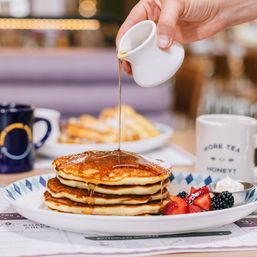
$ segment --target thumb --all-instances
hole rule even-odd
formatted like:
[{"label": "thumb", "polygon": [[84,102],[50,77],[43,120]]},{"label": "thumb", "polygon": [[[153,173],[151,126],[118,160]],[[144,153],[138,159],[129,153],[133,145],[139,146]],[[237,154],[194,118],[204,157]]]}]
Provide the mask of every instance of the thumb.
[{"label": "thumb", "polygon": [[170,47],[172,43],[174,38],[176,25],[180,15],[181,14],[183,9],[182,2],[183,1],[175,0],[162,0],[161,3],[161,12],[157,26],[157,38],[159,47],[164,49]]}]

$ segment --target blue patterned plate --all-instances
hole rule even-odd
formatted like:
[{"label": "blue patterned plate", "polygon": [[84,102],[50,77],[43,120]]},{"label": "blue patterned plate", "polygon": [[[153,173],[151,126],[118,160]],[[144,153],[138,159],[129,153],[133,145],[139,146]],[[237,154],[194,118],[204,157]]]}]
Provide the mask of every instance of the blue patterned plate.
[{"label": "blue patterned plate", "polygon": [[[46,186],[47,180],[56,175],[54,174],[46,174],[48,175],[30,177],[16,182],[9,185],[4,189],[4,195],[8,202],[23,216],[33,221],[54,227],[60,229],[77,232],[86,233],[108,233],[109,235],[126,234],[132,234],[136,235],[141,234],[159,234],[185,232],[196,231],[196,230],[213,228],[228,224],[247,216],[257,208],[257,193],[255,187],[246,197],[245,204],[228,209],[223,210],[189,214],[165,216],[106,216],[84,215],[55,212],[47,209],[44,205],[42,198]],[[171,182],[170,192],[174,194],[182,190],[188,190],[190,186],[198,187],[215,182],[220,178],[197,173],[178,172],[174,172],[170,178]]]}]

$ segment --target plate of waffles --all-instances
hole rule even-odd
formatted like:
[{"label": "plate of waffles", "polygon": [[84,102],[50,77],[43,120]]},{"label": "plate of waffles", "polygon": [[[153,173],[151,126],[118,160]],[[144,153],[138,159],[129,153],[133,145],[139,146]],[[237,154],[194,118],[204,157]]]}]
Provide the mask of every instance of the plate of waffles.
[{"label": "plate of waffles", "polygon": [[[70,118],[64,126],[60,134],[57,138],[46,143],[38,152],[42,155],[55,158],[59,156],[90,150],[111,150],[117,148],[119,132],[118,131],[118,107],[113,108],[107,108],[102,110],[98,117],[96,117],[86,114],[76,118],[74,117]],[[121,148],[128,151],[140,153],[146,152],[161,147],[169,141],[173,133],[173,129],[169,126],[161,123],[154,123],[135,111],[131,106],[126,105],[122,105],[121,120]]]},{"label": "plate of waffles", "polygon": [[131,152],[117,150],[115,151],[90,151],[57,158],[53,163],[56,173],[32,177],[17,181],[7,186],[3,192],[5,198],[16,210],[21,215],[33,221],[59,229],[83,233],[93,233],[113,235],[135,235],[181,233],[214,228],[234,222],[248,215],[257,208],[257,197],[256,188],[252,189],[246,197],[243,204],[226,209],[204,211],[192,213],[165,215],[163,211],[168,205],[173,196],[181,191],[198,187],[206,189],[206,184],[215,183],[221,178],[198,173],[171,172],[165,163],[153,160]]}]

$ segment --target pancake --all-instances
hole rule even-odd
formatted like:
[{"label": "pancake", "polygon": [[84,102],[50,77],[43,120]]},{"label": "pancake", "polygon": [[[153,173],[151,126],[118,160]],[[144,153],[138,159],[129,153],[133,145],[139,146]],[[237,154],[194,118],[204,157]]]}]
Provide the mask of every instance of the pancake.
[{"label": "pancake", "polygon": [[168,192],[166,188],[163,188],[162,192],[160,191],[155,194],[151,195],[144,196],[134,195],[124,195],[120,196],[116,194],[116,195],[98,193],[93,190],[80,189],[67,186],[63,185],[57,178],[53,178],[48,181],[47,186],[47,190],[51,195],[52,197],[57,198],[67,198],[75,202],[88,203],[96,205],[103,205],[126,204],[130,205],[137,204],[141,204],[146,203],[150,201],[154,201],[164,199],[168,197]]},{"label": "pancake", "polygon": [[47,206],[51,209],[58,211],[71,213],[84,214],[101,215],[124,216],[130,216],[150,214],[159,214],[162,207],[164,203],[160,201],[153,201],[148,203],[136,205],[124,205],[126,204],[118,205],[93,205],[82,203],[72,201],[66,198],[58,198],[52,197],[49,192],[44,192],[44,201]]},{"label": "pancake", "polygon": [[97,192],[105,194],[120,195],[132,194],[133,195],[151,195],[161,191],[162,188],[166,188],[169,184],[169,179],[164,180],[162,183],[158,182],[154,184],[142,185],[126,185],[122,186],[120,185],[114,186],[98,184],[99,185],[90,184],[82,181],[66,179],[60,176],[57,176],[58,180],[64,185],[65,185],[76,188],[91,190],[94,188],[94,191]]},{"label": "pancake", "polygon": [[143,185],[152,184],[163,181],[170,176],[170,171],[162,167],[147,160],[141,156],[136,154],[124,151],[117,150],[115,151],[88,151],[83,153],[60,157],[53,161],[53,165],[56,170],[58,175],[65,179],[82,181],[87,183],[107,185]]}]

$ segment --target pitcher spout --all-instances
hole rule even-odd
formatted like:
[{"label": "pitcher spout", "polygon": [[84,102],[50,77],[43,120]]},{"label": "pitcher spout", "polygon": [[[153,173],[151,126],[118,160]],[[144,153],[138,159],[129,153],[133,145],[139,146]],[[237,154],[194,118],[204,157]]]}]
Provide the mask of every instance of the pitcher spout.
[{"label": "pitcher spout", "polygon": [[119,51],[117,54],[117,58],[120,60],[124,60],[129,61],[128,55],[126,51]]}]

